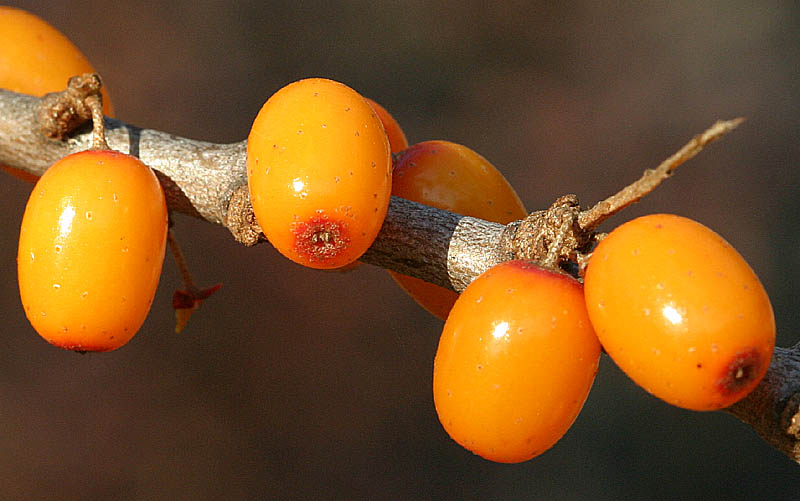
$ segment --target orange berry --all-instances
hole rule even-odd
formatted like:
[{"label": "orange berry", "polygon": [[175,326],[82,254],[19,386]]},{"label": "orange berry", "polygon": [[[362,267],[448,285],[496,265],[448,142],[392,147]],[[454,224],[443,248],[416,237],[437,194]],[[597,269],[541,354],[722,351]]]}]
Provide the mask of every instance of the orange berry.
[{"label": "orange berry", "polygon": [[391,152],[396,153],[406,149],[409,145],[408,141],[402,129],[394,118],[383,106],[371,99],[364,98],[372,107],[381,121],[383,125],[389,140]]},{"label": "orange berry", "polygon": [[[79,74],[96,72],[88,60],[72,42],[55,28],[37,16],[17,8],[0,6],[0,87],[16,92],[39,96],[52,92],[64,90],[70,77]],[[113,108],[104,87],[102,91],[104,113],[109,116],[113,116]]]},{"label": "orange berry", "polygon": [[[55,28],[37,16],[17,8],[0,6],[0,87],[16,92],[39,96],[52,92],[64,90],[70,77],[76,75],[95,71],[89,62],[76,46]],[[24,181],[34,183],[38,180],[38,176],[8,166],[0,165],[3,170]],[[113,107],[104,87],[102,91],[104,113],[109,116],[113,116]]]},{"label": "orange berry", "polygon": [[581,284],[571,277],[542,269],[526,261],[509,261],[493,267],[470,284],[456,302],[444,326],[434,363],[433,384],[434,401],[440,421],[450,436],[464,447],[489,460],[508,463],[525,461],[546,451],[564,435],[579,413],[588,395],[598,367],[600,347],[587,316]]},{"label": "orange berry", "polygon": [[[524,218],[527,214],[525,207],[512,187],[498,170],[486,159],[471,149],[452,142],[438,140],[424,142],[413,145],[398,155],[392,178],[392,195],[404,198],[438,208],[503,224]],[[418,279],[390,271],[391,277],[416,301],[432,314],[444,321],[458,296],[456,292]]]},{"label": "orange berry", "polygon": [[338,268],[353,262],[372,244],[385,218],[391,191],[391,153],[384,128],[372,107],[357,92],[343,84],[322,78],[311,78],[292,83],[279,90],[265,103],[254,122],[248,139],[247,168],[251,201],[257,221],[273,246],[289,259],[306,266],[323,269]]},{"label": "orange berry", "polygon": [[26,171],[0,164],[0,168],[8,173],[14,177],[28,183],[32,184],[36,183],[39,177]]},{"label": "orange berry", "polygon": [[590,318],[604,348],[622,370],[638,384],[654,395],[674,405],[695,410],[714,410],[729,406],[747,395],[759,382],[769,366],[775,342],[775,323],[769,298],[754,272],[736,250],[721,237],[700,223],[676,215],[660,214],[641,217],[614,229],[596,248],[589,262],[585,277],[585,292]]},{"label": "orange berry", "polygon": [[47,170],[33,189],[22,220],[18,256],[18,276],[21,300],[26,314],[33,327],[47,342],[65,349],[80,351],[111,351],[127,343],[141,326],[150,308],[159,279],[166,246],[167,212],[163,191],[153,171],[133,156],[111,151],[89,150],[64,157]]}]

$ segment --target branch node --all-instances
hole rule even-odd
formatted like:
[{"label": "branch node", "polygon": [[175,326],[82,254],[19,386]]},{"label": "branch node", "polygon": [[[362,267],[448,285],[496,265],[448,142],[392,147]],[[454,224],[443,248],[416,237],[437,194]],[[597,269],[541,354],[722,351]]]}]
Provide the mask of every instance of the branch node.
[{"label": "branch node", "polygon": [[[65,90],[60,92],[50,93],[44,96],[39,107],[39,121],[42,132],[46,137],[59,140],[63,140],[79,127],[91,119],[98,121],[102,124],[102,97],[100,91],[102,84],[99,74],[89,73],[71,77]],[[105,143],[104,134],[101,134],[103,143]],[[99,140],[95,132],[95,142]],[[95,118],[99,115],[99,121]]]},{"label": "branch node", "polygon": [[511,244],[515,258],[530,260],[546,268],[557,269],[562,262],[574,257],[577,250],[583,247],[588,240],[588,234],[581,229],[577,223],[580,212],[579,202],[576,195],[569,194],[560,197],[546,210],[532,213],[519,223],[512,237]]},{"label": "branch node", "polygon": [[237,242],[244,244],[246,246],[253,246],[263,240],[262,231],[256,220],[250,201],[248,186],[242,185],[233,191],[228,206],[225,224]]}]

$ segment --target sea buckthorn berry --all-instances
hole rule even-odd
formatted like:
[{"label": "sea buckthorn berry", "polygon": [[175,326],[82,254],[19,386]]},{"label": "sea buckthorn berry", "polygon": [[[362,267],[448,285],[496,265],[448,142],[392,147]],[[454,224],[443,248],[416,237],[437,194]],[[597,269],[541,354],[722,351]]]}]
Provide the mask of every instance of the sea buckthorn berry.
[{"label": "sea buckthorn berry", "polygon": [[[514,190],[501,173],[485,158],[469,148],[449,141],[436,140],[415,144],[399,154],[393,171],[392,195],[461,214],[503,224],[524,218],[527,214],[526,209]],[[455,292],[419,279],[390,271],[391,276],[406,292],[428,311],[442,320],[446,318],[458,296]]]},{"label": "sea buckthorn berry", "polygon": [[[16,92],[39,96],[52,92],[64,90],[70,77],[76,75],[95,72],[90,63],[73,43],[55,28],[37,16],[17,8],[0,6],[0,87]],[[21,180],[32,183],[38,181],[38,176],[8,166],[0,165],[0,167]],[[113,116],[113,107],[105,89],[101,88],[104,114]]]},{"label": "sea buckthorn berry", "polygon": [[566,275],[546,270],[526,261],[509,261],[493,267],[470,284],[457,300],[445,324],[434,362],[433,385],[434,401],[440,421],[450,436],[463,447],[489,460],[510,463],[525,461],[546,451],[562,437],[577,417],[587,397],[597,370],[600,353],[600,346],[587,316],[581,283]]},{"label": "sea buckthorn berry", "polygon": [[391,152],[396,153],[406,149],[409,145],[407,138],[397,122],[394,118],[383,106],[371,99],[364,98],[372,107],[378,116],[382,123],[386,132],[390,145]]},{"label": "sea buckthorn berry", "polygon": [[151,305],[158,284],[165,251],[167,224],[167,211],[163,191],[153,171],[133,156],[111,151],[88,150],[65,157],[48,169],[33,189],[22,220],[18,254],[18,278],[22,305],[31,324],[45,340],[61,348],[78,351],[111,351],[127,343],[142,325]]},{"label": "sea buckthorn berry", "polygon": [[248,140],[247,167],[250,196],[256,218],[265,235],[277,250],[293,261],[312,268],[329,269],[342,267],[356,260],[372,244],[385,218],[391,192],[391,155],[388,140],[380,119],[362,96],[346,85],[322,78],[311,78],[292,83],[279,90],[264,104],[253,124]]},{"label": "sea buckthorn berry", "polygon": [[[66,89],[68,79],[72,76],[85,73],[95,73],[94,69],[86,58],[72,42],[55,28],[37,16],[17,8],[0,6],[0,87],[16,92],[40,96],[50,92],[60,91]],[[103,112],[110,117],[114,113],[111,102],[103,87]]]},{"label": "sea buckthorn berry", "polygon": [[590,318],[604,348],[620,368],[638,384],[654,395],[674,405],[693,410],[714,410],[729,406],[747,395],[763,377],[770,363],[775,341],[775,323],[769,298],[755,273],[733,247],[709,228],[686,218],[665,213],[637,218],[616,228],[597,246],[589,262],[585,276],[585,294]]}]

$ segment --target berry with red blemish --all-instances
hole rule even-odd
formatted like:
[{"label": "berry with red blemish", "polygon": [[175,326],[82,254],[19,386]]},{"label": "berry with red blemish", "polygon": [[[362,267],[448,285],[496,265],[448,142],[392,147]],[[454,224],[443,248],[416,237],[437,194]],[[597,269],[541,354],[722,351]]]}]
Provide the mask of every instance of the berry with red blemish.
[{"label": "berry with red blemish", "polygon": [[292,231],[295,237],[294,249],[297,254],[303,256],[310,262],[324,262],[335,258],[342,252],[346,250],[350,242],[346,223],[332,220],[325,214],[321,212],[311,217],[308,221],[297,222],[293,224]]},{"label": "berry with red blemish", "polygon": [[250,196],[256,218],[266,237],[278,251],[293,261],[312,268],[327,269],[340,268],[356,261],[371,245],[383,223],[390,199],[392,162],[388,138],[378,115],[362,96],[344,84],[320,78],[311,78],[292,83],[276,92],[265,104],[254,121],[248,140],[247,168]]}]

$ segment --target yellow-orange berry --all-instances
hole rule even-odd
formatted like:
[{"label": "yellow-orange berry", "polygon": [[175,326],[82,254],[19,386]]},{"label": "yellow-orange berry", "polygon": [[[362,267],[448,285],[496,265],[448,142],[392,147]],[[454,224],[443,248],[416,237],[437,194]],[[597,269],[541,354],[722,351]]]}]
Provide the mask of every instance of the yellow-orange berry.
[{"label": "yellow-orange berry", "polygon": [[[39,96],[52,92],[64,90],[70,77],[76,75],[95,71],[89,62],[77,47],[66,37],[50,24],[33,14],[14,7],[0,6],[0,87],[16,92]],[[4,165],[0,165],[3,170],[24,181],[34,183],[38,180],[38,176]],[[104,86],[101,90],[103,98],[103,110],[106,115],[113,116],[113,106]]]},{"label": "yellow-orange berry", "polygon": [[403,131],[395,119],[382,105],[371,99],[364,98],[372,107],[377,114],[383,125],[387,135],[392,153],[397,153],[407,148],[409,144]]},{"label": "yellow-orange berry", "polygon": [[438,416],[445,429],[454,440],[474,453],[492,461],[512,463],[528,460],[550,448],[563,436],[579,414],[594,380],[600,355],[600,345],[592,329],[586,310],[581,284],[571,277],[542,269],[529,262],[509,261],[493,267],[470,284],[457,300],[445,324],[435,358],[433,377],[433,396]]},{"label": "yellow-orange berry", "polygon": [[666,214],[657,214],[638,218],[615,229],[597,246],[586,269],[585,292],[589,315],[604,348],[622,370],[638,384],[654,395],[674,405],[695,410],[715,410],[731,405],[748,394],[761,380],[769,365],[775,342],[775,323],[769,298],[755,273],[733,247],[710,229],[687,218]]},{"label": "yellow-orange berry", "polygon": [[[524,218],[527,214],[523,204],[512,187],[500,172],[487,159],[465,146],[447,141],[436,140],[414,144],[398,155],[393,174],[392,187],[393,195],[442,209],[503,224]],[[394,272],[389,272],[398,284],[413,298],[428,311],[442,320],[446,318],[458,295],[452,291],[416,278]]]},{"label": "yellow-orange berry", "polygon": [[[64,90],[70,77],[78,74],[95,72],[93,67],[77,47],[65,36],[50,24],[33,14],[17,8],[0,6],[0,87],[17,92],[39,96],[52,92]],[[103,112],[109,116],[113,116],[113,107],[103,87]]]},{"label": "yellow-orange berry", "polygon": [[256,218],[265,235],[277,250],[293,261],[313,268],[328,269],[341,267],[353,262],[372,244],[385,218],[391,191],[391,156],[388,140],[380,119],[361,95],[346,85],[322,78],[311,78],[292,83],[279,90],[264,104],[253,124],[248,140],[247,167],[250,196]]},{"label": "yellow-orange berry", "polygon": [[117,152],[89,150],[65,157],[48,169],[33,189],[22,220],[18,254],[18,277],[21,301],[28,319],[39,334],[50,343],[65,349],[80,351],[110,351],[126,344],[142,325],[151,305],[158,284],[165,251],[167,224],[167,212],[163,191],[153,171],[135,157]]}]

